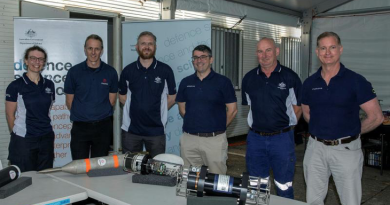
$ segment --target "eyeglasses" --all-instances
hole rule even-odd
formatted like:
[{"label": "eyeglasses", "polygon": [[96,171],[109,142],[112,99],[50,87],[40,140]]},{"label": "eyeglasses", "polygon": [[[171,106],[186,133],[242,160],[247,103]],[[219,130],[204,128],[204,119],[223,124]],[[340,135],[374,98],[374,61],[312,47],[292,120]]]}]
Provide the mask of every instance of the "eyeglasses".
[{"label": "eyeglasses", "polygon": [[202,61],[207,59],[208,58],[212,56],[210,55],[206,56],[208,55],[203,55],[201,56],[197,57],[199,56],[194,56],[192,57],[192,61],[196,61],[200,59],[201,61],[202,59]]},{"label": "eyeglasses", "polygon": [[44,58],[38,58],[34,56],[30,56],[29,59],[31,61],[36,62],[38,59],[38,62],[42,63],[45,62],[46,59]]}]

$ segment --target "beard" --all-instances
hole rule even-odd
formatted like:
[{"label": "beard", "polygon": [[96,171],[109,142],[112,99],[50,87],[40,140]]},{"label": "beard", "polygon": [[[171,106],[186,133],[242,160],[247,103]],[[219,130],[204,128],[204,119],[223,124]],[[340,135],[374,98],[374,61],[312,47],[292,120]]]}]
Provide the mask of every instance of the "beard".
[{"label": "beard", "polygon": [[[153,51],[149,49],[145,49],[141,51],[138,49],[137,48],[138,55],[139,53],[140,58],[145,59],[150,59],[154,57],[155,55],[155,50]],[[150,51],[149,52],[149,54],[144,54],[146,53],[142,52],[146,50]]]}]

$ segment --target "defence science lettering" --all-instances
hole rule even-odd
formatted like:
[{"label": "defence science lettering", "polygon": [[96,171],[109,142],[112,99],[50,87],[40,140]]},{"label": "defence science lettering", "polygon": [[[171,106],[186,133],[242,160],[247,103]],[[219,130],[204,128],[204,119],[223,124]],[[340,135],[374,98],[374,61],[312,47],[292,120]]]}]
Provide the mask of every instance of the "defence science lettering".
[{"label": "defence science lettering", "polygon": [[177,70],[179,73],[190,69],[194,69],[193,66],[192,61],[190,60],[188,60],[188,62],[184,64],[177,67]]},{"label": "defence science lettering", "polygon": [[[47,62],[45,66],[44,65],[44,70],[51,71],[60,71],[64,70],[68,71],[72,66],[73,65],[69,62]],[[22,59],[18,59],[20,60],[18,62],[14,62],[14,70],[17,71],[27,70],[27,68]]]},{"label": "defence science lettering", "polygon": [[189,38],[191,38],[202,33],[202,32],[201,28],[195,28],[195,29],[179,34],[174,34],[176,35],[172,37],[168,37],[164,42],[164,44],[167,48],[168,47],[175,44],[185,40]]}]

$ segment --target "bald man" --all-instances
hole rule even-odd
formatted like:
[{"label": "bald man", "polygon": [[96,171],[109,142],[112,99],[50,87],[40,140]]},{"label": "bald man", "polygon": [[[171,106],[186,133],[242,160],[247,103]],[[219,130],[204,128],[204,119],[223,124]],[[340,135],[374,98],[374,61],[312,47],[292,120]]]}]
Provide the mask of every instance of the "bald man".
[{"label": "bald man", "polygon": [[277,194],[280,196],[293,199],[294,197],[292,183],[294,175],[296,156],[295,157],[294,128],[302,113],[300,105],[300,91],[302,84],[300,79],[296,73],[278,62],[279,49],[275,44],[274,40],[270,38],[262,38],[257,45],[257,54],[259,66],[247,73],[243,79],[242,84],[242,105],[250,105],[250,110],[248,116],[248,122],[250,129],[247,138],[247,147],[246,158],[247,170],[251,176],[257,176],[263,178],[268,178],[270,174],[270,168],[272,168],[274,176],[274,181],[277,188]]}]

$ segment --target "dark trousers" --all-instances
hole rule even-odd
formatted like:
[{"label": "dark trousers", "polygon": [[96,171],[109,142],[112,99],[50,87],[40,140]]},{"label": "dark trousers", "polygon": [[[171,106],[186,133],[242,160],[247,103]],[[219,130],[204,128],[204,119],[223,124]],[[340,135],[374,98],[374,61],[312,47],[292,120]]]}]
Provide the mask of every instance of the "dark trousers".
[{"label": "dark trousers", "polygon": [[36,137],[23,137],[19,136],[14,133],[11,133],[11,140],[9,146],[9,154],[8,159],[12,165],[16,165],[20,168],[21,172],[34,171],[38,171],[49,168],[53,168],[54,154],[54,144],[55,136],[53,131],[48,134]]},{"label": "dark trousers", "polygon": [[139,152],[143,151],[143,145],[145,144],[146,151],[153,157],[159,154],[165,153],[166,145],[166,137],[165,135],[155,136],[142,136],[133,134],[122,130],[122,151],[123,153],[130,152]]},{"label": "dark trousers", "polygon": [[70,145],[72,157],[73,160],[107,156],[109,152],[111,139],[113,130],[113,126],[111,116],[100,121],[92,122],[74,122],[71,131],[71,140]]},{"label": "dark trousers", "polygon": [[291,131],[272,136],[263,136],[251,131],[249,131],[247,138],[246,164],[250,176],[255,176],[263,178],[266,178],[270,176],[270,169],[272,169],[277,190],[277,195],[280,196],[293,199],[294,195],[292,184],[294,178],[295,164],[296,160],[294,138],[294,130],[289,130]]}]

